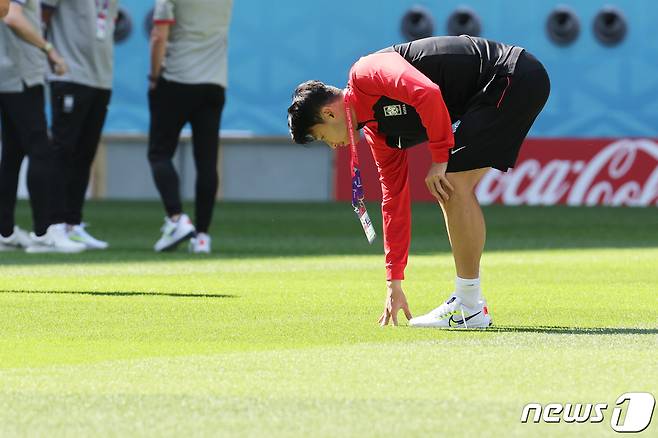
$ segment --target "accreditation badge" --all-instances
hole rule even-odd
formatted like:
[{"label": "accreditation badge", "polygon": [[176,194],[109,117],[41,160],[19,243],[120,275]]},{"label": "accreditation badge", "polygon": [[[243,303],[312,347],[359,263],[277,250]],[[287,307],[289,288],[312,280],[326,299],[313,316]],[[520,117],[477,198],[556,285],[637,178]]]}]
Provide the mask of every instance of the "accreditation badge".
[{"label": "accreditation badge", "polygon": [[107,17],[106,15],[101,13],[102,14],[98,14],[96,22],[96,38],[101,41],[106,39],[107,33]]},{"label": "accreditation badge", "polygon": [[366,207],[363,201],[364,200],[360,200],[356,206],[353,206],[355,212],[361,224],[369,244],[373,243],[376,237],[375,229],[368,214]]}]

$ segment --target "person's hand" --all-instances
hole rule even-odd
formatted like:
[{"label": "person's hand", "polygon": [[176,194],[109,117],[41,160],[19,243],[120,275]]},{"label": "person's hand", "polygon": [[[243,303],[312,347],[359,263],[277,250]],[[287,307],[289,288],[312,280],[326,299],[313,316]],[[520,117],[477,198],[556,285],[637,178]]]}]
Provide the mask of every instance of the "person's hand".
[{"label": "person's hand", "polygon": [[48,53],[48,60],[52,68],[54,73],[58,76],[65,75],[68,71],[68,67],[65,61],[59,54],[55,49],[51,49]]},{"label": "person's hand", "polygon": [[432,195],[440,202],[446,202],[449,200],[450,194],[454,189],[450,183],[446,176],[447,162],[445,163],[432,163],[425,179],[426,186]]},{"label": "person's hand", "polygon": [[148,80],[149,84],[148,85],[149,91],[154,91],[158,84],[159,75],[150,75],[148,76]]},{"label": "person's hand", "polygon": [[384,310],[378,321],[381,326],[386,326],[391,319],[394,326],[398,326],[397,315],[401,308],[409,321],[412,317],[406,298],[401,285],[401,280],[392,280],[387,282],[387,298],[386,298]]}]

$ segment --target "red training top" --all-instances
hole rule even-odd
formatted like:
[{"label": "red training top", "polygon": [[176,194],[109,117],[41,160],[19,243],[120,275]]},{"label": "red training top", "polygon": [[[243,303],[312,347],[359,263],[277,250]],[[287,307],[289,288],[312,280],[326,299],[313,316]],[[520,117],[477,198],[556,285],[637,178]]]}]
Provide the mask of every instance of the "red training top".
[{"label": "red training top", "polygon": [[[396,51],[371,54],[362,58],[354,64],[350,72],[347,91],[348,103],[355,109],[359,127],[363,128],[366,140],[370,147],[379,172],[383,198],[382,205],[384,244],[386,260],[387,280],[404,279],[404,270],[407,263],[411,234],[411,210],[408,177],[407,152],[405,148],[426,140],[434,163],[448,162],[449,151],[454,145],[450,116],[443,99],[440,87],[409,63]],[[423,126],[412,126],[414,119]]]}]

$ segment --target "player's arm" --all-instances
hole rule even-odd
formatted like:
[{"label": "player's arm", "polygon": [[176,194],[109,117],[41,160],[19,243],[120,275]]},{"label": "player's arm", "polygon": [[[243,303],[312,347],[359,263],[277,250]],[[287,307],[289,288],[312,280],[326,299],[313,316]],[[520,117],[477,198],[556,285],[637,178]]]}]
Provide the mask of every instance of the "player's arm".
[{"label": "player's arm", "polygon": [[160,75],[166,51],[170,28],[170,24],[159,23],[161,24],[156,23],[153,27],[150,39],[150,70],[149,79],[150,87],[154,88]]},{"label": "player's arm", "polygon": [[382,193],[382,211],[387,280],[404,280],[404,268],[406,267],[410,242],[411,224],[410,194],[408,180],[408,172],[407,151],[394,149],[387,146],[383,137],[366,128],[363,133],[371,147],[378,170]]},{"label": "player's arm", "polygon": [[439,87],[396,52],[386,52],[370,55],[360,59],[353,68],[351,74],[351,81],[361,92],[373,95],[383,95],[406,103],[414,107],[419,115],[428,135],[428,145],[432,158],[432,165],[425,179],[429,192],[440,201],[448,201],[452,187],[445,175],[447,168],[447,163],[450,149],[454,146],[454,139],[451,127],[450,117]]},{"label": "player's arm", "polygon": [[170,33],[170,28],[175,22],[175,11],[173,2],[170,0],[157,0],[156,5],[154,10],[153,23],[150,39],[150,61],[149,88],[154,89],[160,76],[164,61],[168,41]]},{"label": "player's arm", "polygon": [[23,12],[23,6],[26,0],[12,0],[10,4],[8,13],[4,20],[8,27],[20,38],[26,42],[40,49],[45,52],[53,70],[58,75],[62,75],[66,73],[68,69],[64,60],[54,48],[43,37],[38,29],[35,29],[25,16]]},{"label": "player's arm", "polygon": [[0,0],[0,18],[4,18],[7,14],[9,10],[9,0]]},{"label": "player's arm", "polygon": [[407,151],[401,151],[390,148],[385,144],[383,137],[366,128],[364,132],[367,141],[371,146],[380,177],[380,182],[383,196],[382,205],[384,244],[386,264],[387,296],[385,307],[378,323],[385,326],[391,318],[394,325],[397,325],[397,313],[402,308],[408,320],[412,318],[402,287],[402,281],[404,277],[404,270],[407,263],[411,232],[410,192],[408,182],[408,174]]}]

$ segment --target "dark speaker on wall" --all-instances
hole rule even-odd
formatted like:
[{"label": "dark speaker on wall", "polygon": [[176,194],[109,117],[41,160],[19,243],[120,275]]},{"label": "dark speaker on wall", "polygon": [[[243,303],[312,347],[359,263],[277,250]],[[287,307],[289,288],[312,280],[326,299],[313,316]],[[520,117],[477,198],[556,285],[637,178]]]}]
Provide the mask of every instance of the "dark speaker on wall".
[{"label": "dark speaker on wall", "polygon": [[132,20],[127,10],[120,7],[118,13],[115,25],[114,35],[113,35],[115,43],[120,43],[124,41],[129,38],[132,33],[133,27]]},{"label": "dark speaker on wall", "polygon": [[411,41],[432,36],[434,33],[434,21],[430,11],[421,6],[412,6],[403,16],[401,20],[401,32],[406,41]]},{"label": "dark speaker on wall", "polygon": [[608,6],[601,9],[594,18],[593,29],[594,35],[600,43],[606,46],[614,46],[621,43],[624,39],[627,33],[627,21],[621,11],[613,7]]},{"label": "dark speaker on wall", "polygon": [[559,6],[552,11],[549,15],[546,22],[546,29],[549,39],[554,43],[561,46],[566,46],[572,44],[578,38],[580,31],[580,23],[577,14],[566,6]]},{"label": "dark speaker on wall", "polygon": [[449,17],[447,23],[447,35],[460,35],[464,34],[472,36],[480,36],[482,31],[481,21],[475,11],[469,8],[461,7],[455,10]]}]

